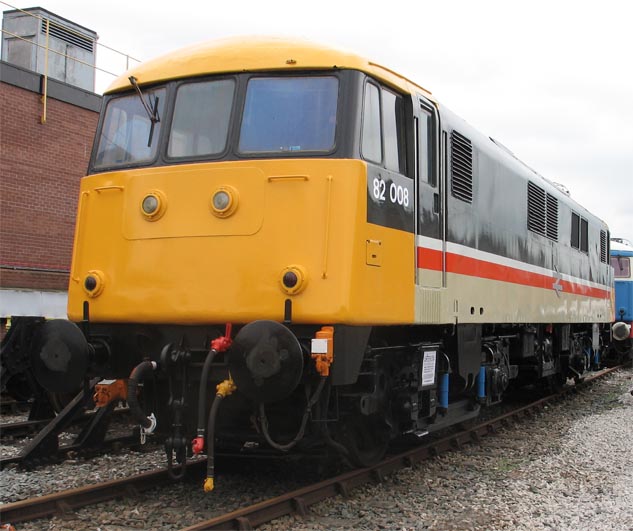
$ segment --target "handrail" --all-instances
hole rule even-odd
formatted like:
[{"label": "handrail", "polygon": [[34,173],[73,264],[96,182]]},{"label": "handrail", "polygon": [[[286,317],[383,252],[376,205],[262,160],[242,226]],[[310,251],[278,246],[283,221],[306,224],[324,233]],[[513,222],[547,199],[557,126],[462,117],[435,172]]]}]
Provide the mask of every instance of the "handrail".
[{"label": "handrail", "polygon": [[[42,90],[42,114],[40,118],[41,124],[45,124],[47,119],[48,75],[49,52],[53,53],[64,58],[86,66],[96,71],[102,72],[111,76],[116,77],[121,74],[115,73],[67,54],[50,48],[49,41],[51,25],[51,21],[55,24],[62,27],[67,32],[85,39],[87,34],[79,32],[48,17],[44,17],[16,7],[2,0],[0,0],[0,3],[14,10],[39,20],[46,23],[46,45],[42,45],[25,38],[10,31],[2,28],[1,32],[8,35],[13,38],[26,42],[32,45],[45,50],[44,67]],[[106,45],[99,43],[96,39],[92,41],[94,45],[102,47],[126,58],[126,71],[129,67],[130,59],[137,62],[141,61],[127,54]]]}]

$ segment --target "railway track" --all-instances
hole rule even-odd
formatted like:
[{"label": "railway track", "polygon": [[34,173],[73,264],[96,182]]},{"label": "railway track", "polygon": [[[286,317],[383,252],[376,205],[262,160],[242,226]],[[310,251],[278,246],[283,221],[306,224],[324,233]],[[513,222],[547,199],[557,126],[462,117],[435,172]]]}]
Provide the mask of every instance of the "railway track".
[{"label": "railway track", "polygon": [[28,410],[31,406],[31,403],[27,401],[18,401],[12,398],[7,397],[3,395],[0,400],[0,413],[4,415],[9,414],[18,414]]},{"label": "railway track", "polygon": [[[154,488],[171,481],[166,469],[142,473],[128,478],[124,478],[55,493],[0,506],[0,522],[11,522],[12,524],[65,513],[78,508],[125,496],[133,496],[151,488]],[[192,461],[189,466],[193,468],[200,467],[205,464],[205,459]]]},{"label": "railway track", "polygon": [[[387,475],[445,452],[461,448],[465,444],[473,443],[507,425],[530,417],[538,410],[573,393],[587,384],[623,367],[617,366],[594,374],[586,378],[581,385],[566,387],[559,392],[444,437],[388,457],[373,467],[354,470],[331,478],[196,524],[188,527],[184,531],[195,531],[224,529],[247,530],[279,517],[294,513],[306,515],[310,506],[325,499],[340,494],[347,497],[356,487],[372,482],[381,482]],[[55,493],[0,506],[0,522],[13,524],[68,512],[78,508],[117,498],[136,495],[140,492],[163,485],[170,481],[166,468],[125,478]],[[188,468],[195,473],[204,473],[205,459],[189,461]]]},{"label": "railway track", "polygon": [[[75,455],[80,455],[87,457],[103,454],[108,451],[117,451],[123,448],[137,448],[140,444],[140,439],[138,434],[131,434],[108,438],[103,441],[98,448],[91,448],[87,449],[83,448],[81,444],[69,444],[56,449],[53,452],[50,456],[32,459],[26,468],[28,469],[46,464],[52,464],[57,463],[70,456]],[[23,454],[18,454],[13,456],[0,459],[0,471],[11,465],[17,464],[20,465],[23,461]]]},{"label": "railway track", "polygon": [[[93,456],[111,450],[117,450],[123,447],[138,447],[140,443],[139,432],[126,430],[124,435],[106,437],[107,424],[102,431],[89,430],[92,422],[98,419],[99,411],[88,411],[80,414],[58,430],[53,432],[49,429],[50,425],[59,419],[31,420],[9,423],[0,425],[0,441],[9,437],[15,438],[33,436],[30,442],[15,455],[0,458],[0,470],[15,464],[28,468],[32,468],[45,464],[59,462],[71,455]],[[63,433],[73,436],[74,442],[70,444],[60,445],[59,436]],[[109,412],[115,417],[120,417],[130,413],[126,407]],[[70,432],[69,428],[76,426],[82,427],[79,434]]]},{"label": "railway track", "polygon": [[29,420],[5,423],[0,424],[0,439],[13,438],[20,438],[29,436],[36,432],[50,421],[50,419],[46,419],[44,420]]},{"label": "railway track", "polygon": [[[53,419],[43,419],[41,420],[29,420],[5,423],[0,424],[0,440],[7,438],[18,438],[30,436],[37,432],[48,424]],[[86,412],[74,420],[71,425],[81,425],[91,420],[95,414],[94,412]],[[128,409],[117,409],[112,412],[113,415],[118,417],[128,413]]]}]

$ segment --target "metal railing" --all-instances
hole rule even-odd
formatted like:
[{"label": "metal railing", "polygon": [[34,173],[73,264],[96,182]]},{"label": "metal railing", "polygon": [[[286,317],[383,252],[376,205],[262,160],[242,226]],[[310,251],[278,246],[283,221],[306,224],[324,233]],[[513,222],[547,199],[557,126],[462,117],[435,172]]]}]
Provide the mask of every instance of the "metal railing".
[{"label": "metal railing", "polygon": [[[95,73],[100,72],[113,77],[118,77],[122,72],[116,73],[91,63],[87,62],[63,52],[50,48],[49,43],[51,24],[51,19],[30,12],[16,7],[2,0],[0,0],[0,4],[4,5],[14,10],[34,18],[45,24],[45,32],[46,38],[45,45],[40,44],[24,37],[2,28],[2,33],[31,45],[45,50],[44,57],[44,68],[42,90],[42,113],[40,119],[41,124],[46,124],[47,113],[49,53],[53,53],[66,59],[86,66],[93,69]],[[141,61],[125,53],[108,46],[100,43],[95,40],[95,45],[125,58],[125,70],[129,69],[131,60],[139,64]],[[62,30],[85,39],[86,35],[64,25]],[[52,20],[54,24],[60,25],[58,21]]]}]

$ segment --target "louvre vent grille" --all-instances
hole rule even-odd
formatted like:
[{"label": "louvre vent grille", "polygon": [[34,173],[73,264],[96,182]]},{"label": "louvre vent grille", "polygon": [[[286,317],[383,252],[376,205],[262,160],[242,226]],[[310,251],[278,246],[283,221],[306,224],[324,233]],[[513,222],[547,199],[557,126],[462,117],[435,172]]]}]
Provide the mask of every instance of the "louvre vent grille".
[{"label": "louvre vent grille", "polygon": [[545,211],[546,213],[546,195],[545,191],[532,183],[528,181],[528,229],[533,232],[545,236],[546,230]]},{"label": "louvre vent grille", "polygon": [[605,231],[600,231],[600,256],[601,262],[606,263],[607,263],[607,235]]},{"label": "louvre vent grille", "polygon": [[[92,53],[94,50],[94,41],[58,24],[50,20],[49,29],[49,35],[65,42]],[[46,34],[46,20],[42,20],[42,24],[41,29],[42,33]]]},{"label": "louvre vent grille", "polygon": [[456,131],[452,131],[451,136],[451,192],[453,196],[465,202],[472,203],[473,191],[473,178],[472,145],[471,141]]},{"label": "louvre vent grille", "polygon": [[558,200],[553,196],[547,193],[546,198],[546,233],[547,237],[555,241],[558,241]]},{"label": "louvre vent grille", "polygon": [[528,229],[533,232],[546,237],[555,241],[558,241],[558,200],[553,196],[545,192],[545,190],[537,186],[531,182],[528,182],[528,202],[527,206],[528,214]]}]

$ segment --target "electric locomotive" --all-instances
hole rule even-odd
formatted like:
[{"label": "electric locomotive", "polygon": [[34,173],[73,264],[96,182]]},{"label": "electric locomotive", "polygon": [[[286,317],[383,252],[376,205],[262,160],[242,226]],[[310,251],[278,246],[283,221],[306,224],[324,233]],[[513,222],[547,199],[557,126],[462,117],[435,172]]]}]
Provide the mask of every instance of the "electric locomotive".
[{"label": "electric locomotive", "polygon": [[[482,134],[440,104],[428,90],[383,66],[356,55],[311,43],[271,38],[225,39],[190,47],[140,65],[115,81],[106,93],[87,176],[81,182],[68,305],[69,320],[46,322],[33,364],[40,383],[58,393],[98,379],[95,397],[100,406],[125,397],[146,435],[162,432],[170,462],[185,463],[189,453],[222,448],[243,452],[337,451],[359,466],[377,461],[395,437],[417,437],[477,415],[482,407],[499,402],[510,384],[561,383],[568,377],[581,378],[601,349],[600,335],[613,319],[608,227],[556,185],[526,166],[501,144]],[[205,487],[213,488],[212,469]]]}]

